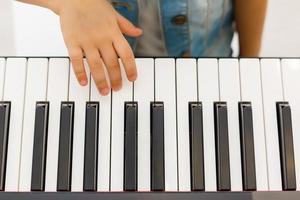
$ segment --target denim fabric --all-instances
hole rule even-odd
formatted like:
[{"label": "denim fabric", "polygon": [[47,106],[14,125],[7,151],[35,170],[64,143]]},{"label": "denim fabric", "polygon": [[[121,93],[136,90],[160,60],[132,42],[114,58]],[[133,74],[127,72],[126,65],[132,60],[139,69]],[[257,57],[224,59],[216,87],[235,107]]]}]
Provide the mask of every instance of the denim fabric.
[{"label": "denim fabric", "polygon": [[[184,55],[195,57],[224,57],[231,56],[231,43],[234,32],[234,27],[233,0],[160,0],[160,25],[163,32],[164,41],[168,56],[177,57]],[[116,10],[136,25],[138,26],[139,23],[138,18],[139,9],[137,0],[111,0],[112,3]],[[186,23],[176,24],[173,19],[179,16],[186,16]],[[127,38],[133,49],[136,47],[136,39],[132,38]]]},{"label": "denim fabric", "polygon": [[[110,1],[116,10],[130,21],[136,26],[138,26],[138,12],[139,12],[138,8],[138,4],[137,0],[112,0]],[[134,49],[136,48],[136,44],[137,42],[135,38],[129,37],[126,36],[126,38],[132,48]]]}]

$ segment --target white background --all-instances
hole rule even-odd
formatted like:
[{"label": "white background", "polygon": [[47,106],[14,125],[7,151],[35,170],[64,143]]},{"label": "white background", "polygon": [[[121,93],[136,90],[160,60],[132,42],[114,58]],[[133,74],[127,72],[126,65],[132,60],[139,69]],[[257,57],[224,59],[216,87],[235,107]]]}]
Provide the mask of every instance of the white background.
[{"label": "white background", "polygon": [[[57,16],[51,12],[45,9],[24,4],[11,0],[0,0],[0,56],[10,56],[14,55],[31,56],[51,56],[67,55],[66,51],[60,31],[59,20]],[[300,57],[300,0],[269,0],[269,4],[262,48],[261,56],[266,57]],[[234,42],[235,52],[237,46]]]}]

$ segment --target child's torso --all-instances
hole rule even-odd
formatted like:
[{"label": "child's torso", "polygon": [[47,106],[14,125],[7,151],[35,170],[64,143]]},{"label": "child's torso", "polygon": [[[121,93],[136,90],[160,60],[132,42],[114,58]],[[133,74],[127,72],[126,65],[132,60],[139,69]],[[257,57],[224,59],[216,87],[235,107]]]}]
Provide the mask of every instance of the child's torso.
[{"label": "child's torso", "polygon": [[128,40],[137,55],[142,56],[181,56],[185,55],[192,56],[231,56],[231,42],[234,31],[234,21],[232,0],[144,0],[111,0],[114,8],[136,25],[144,29],[144,36],[138,39],[128,38]]}]

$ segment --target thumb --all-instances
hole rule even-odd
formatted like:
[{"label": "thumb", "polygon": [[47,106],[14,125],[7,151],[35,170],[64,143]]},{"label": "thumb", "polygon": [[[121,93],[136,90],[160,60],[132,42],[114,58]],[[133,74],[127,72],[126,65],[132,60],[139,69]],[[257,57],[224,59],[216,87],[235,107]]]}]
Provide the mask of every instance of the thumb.
[{"label": "thumb", "polygon": [[116,13],[117,15],[117,21],[120,29],[122,33],[128,36],[133,37],[137,37],[141,36],[143,31],[142,30],[142,29],[136,27],[128,20],[124,17],[118,13]]}]

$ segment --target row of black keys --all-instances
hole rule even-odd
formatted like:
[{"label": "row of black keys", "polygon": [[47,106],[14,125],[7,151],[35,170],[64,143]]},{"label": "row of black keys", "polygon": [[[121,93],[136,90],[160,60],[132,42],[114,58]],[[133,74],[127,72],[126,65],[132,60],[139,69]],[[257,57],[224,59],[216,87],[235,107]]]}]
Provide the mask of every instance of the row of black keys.
[{"label": "row of black keys", "polygon": [[[191,191],[205,191],[204,168],[203,131],[203,123],[202,106],[201,102],[189,102],[189,116],[190,149]],[[58,191],[71,191],[72,158],[72,149],[74,113],[75,106],[74,102],[61,102],[61,109],[59,143],[58,173],[57,188]],[[277,111],[281,164],[283,190],[296,190],[296,185],[292,129],[291,110],[287,102],[278,102],[276,105]],[[165,191],[164,146],[164,102],[152,102],[150,106],[151,114],[151,191]],[[138,114],[138,102],[125,102],[124,125],[124,191],[137,191],[137,154],[138,128],[137,124]],[[47,145],[48,115],[49,117],[49,102],[37,102],[36,106],[34,136],[31,189],[33,191],[44,191],[45,185],[45,173]],[[87,102],[86,107],[85,142],[83,191],[97,191],[98,141],[99,102]],[[230,178],[230,167],[229,154],[228,131],[227,106],[226,102],[214,102],[215,139],[216,158],[217,176],[217,189],[220,191],[230,191],[231,187]],[[252,107],[250,102],[240,102],[239,107],[241,158],[242,164],[243,190],[250,191],[256,190],[256,180],[254,146],[253,130]],[[0,102],[0,190],[4,191],[5,185],[5,174],[9,127],[11,102]]]}]

